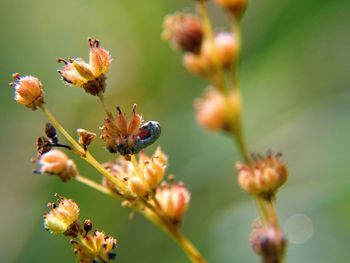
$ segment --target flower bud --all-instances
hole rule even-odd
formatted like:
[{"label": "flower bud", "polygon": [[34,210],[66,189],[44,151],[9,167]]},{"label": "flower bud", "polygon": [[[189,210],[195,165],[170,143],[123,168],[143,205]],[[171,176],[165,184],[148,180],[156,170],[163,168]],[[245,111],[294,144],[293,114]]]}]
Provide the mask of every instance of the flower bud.
[{"label": "flower bud", "polygon": [[46,229],[50,231],[51,234],[62,234],[71,236],[76,237],[81,230],[78,222],[77,222],[79,215],[79,208],[77,204],[72,200],[64,197],[59,196],[58,204],[50,203],[48,205],[51,209],[49,212],[44,214],[43,219],[44,217],[44,225]]},{"label": "flower bud", "polygon": [[213,72],[215,72],[215,68],[213,64],[208,61],[208,58],[205,57],[201,54],[186,53],[183,57],[183,64],[186,69],[190,72],[196,75],[198,75],[207,78],[213,75]]},{"label": "flower bud", "polygon": [[254,223],[251,238],[251,243],[252,247],[256,254],[260,255],[263,258],[264,262],[269,263],[280,262],[280,260],[283,256],[285,252],[287,241],[285,235],[276,226],[269,224],[265,225],[259,220]]},{"label": "flower bud", "polygon": [[99,40],[93,40],[88,38],[90,48],[89,53],[89,63],[84,62],[83,60],[78,58],[74,59],[65,60],[61,58],[58,59],[58,62],[62,62],[66,65],[60,70],[58,70],[64,81],[74,86],[81,87],[88,93],[95,96],[99,95],[105,91],[105,82],[106,78],[105,75],[109,69],[111,59],[108,51],[99,47]]},{"label": "flower bud", "polygon": [[284,184],[287,179],[288,175],[287,169],[284,163],[280,159],[280,155],[273,155],[269,152],[266,157],[258,155],[253,157],[253,161],[248,164],[237,163],[236,167],[238,170],[237,178],[239,183],[243,190],[252,195],[257,195],[266,199],[273,197],[278,188]]},{"label": "flower bud", "polygon": [[232,91],[231,90],[228,94],[224,94],[213,87],[209,87],[205,92],[202,98],[197,99],[194,104],[195,109],[197,122],[203,127],[213,131],[221,130],[230,131],[234,131],[236,122],[239,116],[240,112],[240,101],[238,96],[236,92]]},{"label": "flower bud", "polygon": [[112,237],[105,234],[104,232],[96,230],[93,234],[87,233],[81,240],[77,241],[73,240],[74,252],[78,262],[95,262],[96,259],[103,262],[109,262],[115,258],[116,254],[111,251],[116,248],[117,243],[116,239]]},{"label": "flower bud", "polygon": [[187,210],[189,206],[190,198],[190,194],[183,183],[176,183],[170,184],[164,183],[160,185],[157,189],[156,194],[156,198],[158,201],[163,212],[172,220],[176,223],[180,222],[183,215]]},{"label": "flower bud", "polygon": [[232,64],[237,57],[238,49],[238,44],[236,38],[230,33],[226,32],[222,32],[215,35],[214,43],[210,40],[206,40],[203,44],[201,52],[201,57],[202,55],[204,61],[207,61],[207,63],[210,63],[211,67],[215,68],[220,67],[218,68],[229,69]]},{"label": "flower bud", "polygon": [[14,98],[18,103],[23,105],[34,110],[38,107],[42,106],[44,103],[44,94],[40,80],[38,78],[31,76],[25,76],[21,77],[20,74],[16,73],[17,74],[13,74],[14,82],[9,85],[14,88],[15,96]]},{"label": "flower bud", "polygon": [[238,18],[239,19],[242,15],[246,8],[248,0],[215,0],[215,1],[217,4],[218,5],[225,9],[236,18]]},{"label": "flower bud", "polygon": [[38,161],[40,165],[40,169],[36,172],[43,174],[44,173],[55,175],[57,175],[62,181],[66,181],[76,176],[78,172],[75,164],[73,160],[69,159],[67,155],[63,152],[59,150],[52,150],[50,151],[45,153],[41,155]]},{"label": "flower bud", "polygon": [[85,130],[83,129],[77,129],[77,131],[79,138],[79,143],[82,145],[88,146],[96,137],[96,134]]},{"label": "flower bud", "polygon": [[196,16],[191,14],[185,13],[177,13],[170,15],[166,16],[163,25],[164,30],[162,36],[164,40],[170,41],[175,48],[180,49],[184,51],[197,53],[200,49],[203,37],[203,30],[201,20]]}]

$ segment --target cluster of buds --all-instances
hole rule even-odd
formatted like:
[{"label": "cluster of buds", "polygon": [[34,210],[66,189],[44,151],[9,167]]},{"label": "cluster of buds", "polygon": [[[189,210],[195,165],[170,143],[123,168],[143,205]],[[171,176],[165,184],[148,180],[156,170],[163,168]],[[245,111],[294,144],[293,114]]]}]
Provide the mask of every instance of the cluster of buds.
[{"label": "cluster of buds", "polygon": [[192,73],[205,77],[210,78],[214,76],[218,71],[224,70],[228,70],[234,62],[237,57],[238,51],[238,45],[237,41],[235,37],[232,33],[224,32],[220,32],[215,35],[214,39],[205,39],[200,50],[199,54],[190,53],[186,53],[183,58],[183,62],[185,67]]},{"label": "cluster of buds", "polygon": [[59,177],[62,181],[66,181],[70,179],[75,177],[78,173],[77,168],[73,160],[69,159],[69,157],[63,152],[61,150],[53,149],[43,154],[39,157],[37,161],[40,166],[40,168],[34,171],[34,173],[55,175]]},{"label": "cluster of buds", "polygon": [[237,163],[236,166],[238,173],[237,175],[238,181],[243,190],[250,194],[255,195],[261,197],[265,199],[271,199],[275,194],[278,188],[284,184],[287,179],[288,175],[286,166],[282,160],[280,154],[273,155],[272,153],[268,153],[266,156],[256,155],[252,155],[252,161],[248,164]]},{"label": "cluster of buds", "polygon": [[49,203],[48,206],[51,210],[43,215],[45,228],[53,234],[62,234],[66,236],[70,236],[72,238],[71,243],[74,248],[74,253],[78,262],[85,263],[93,263],[98,261],[105,262],[109,262],[115,258],[116,254],[112,252],[116,246],[116,239],[107,235],[103,231],[96,230],[91,233],[92,227],[92,223],[90,219],[84,220],[83,229],[79,220],[79,207],[73,200],[57,195],[59,199],[57,204],[53,203]]},{"label": "cluster of buds", "polygon": [[235,130],[235,121],[240,113],[240,101],[238,95],[235,91],[230,91],[229,94],[224,94],[220,91],[210,86],[205,92],[202,98],[197,99],[194,104],[196,115],[197,122],[203,127],[209,130],[216,131],[224,130],[230,132]]},{"label": "cluster of buds", "polygon": [[136,103],[133,107],[132,114],[130,121],[128,122],[126,117],[119,107],[116,108],[118,112],[115,119],[111,113],[105,118],[103,126],[101,128],[102,131],[101,138],[104,142],[107,150],[113,153],[119,152],[122,155],[126,155],[135,154],[139,152],[146,147],[154,143],[159,137],[161,133],[161,128],[159,123],[154,121],[149,121],[144,123],[141,115],[136,112]]},{"label": "cluster of buds", "polygon": [[14,98],[16,102],[29,108],[33,110],[37,110],[37,107],[41,107],[44,103],[44,92],[42,88],[42,84],[38,78],[31,76],[22,76],[18,73],[14,73],[13,76],[14,82],[10,83],[10,86],[14,88],[14,92],[15,94]]},{"label": "cluster of buds", "polygon": [[[176,13],[165,18],[163,26],[163,38],[168,41],[174,46],[184,51],[183,58],[183,64],[188,71],[207,79],[212,83],[211,87],[205,92],[204,96],[195,102],[195,107],[197,118],[197,122],[202,126],[212,131],[217,131],[221,130],[235,133],[238,123],[240,112],[240,99],[235,89],[228,89],[225,85],[225,74],[229,74],[236,64],[240,47],[239,39],[231,32],[224,32],[212,33],[206,14],[201,13],[201,17],[188,13]],[[233,7],[238,8],[237,1],[235,6],[233,1],[227,1],[225,8],[229,8],[233,10]],[[199,10],[203,9],[202,5],[206,5],[205,1],[196,1],[200,6]],[[218,5],[224,4],[217,1]],[[237,83],[232,83],[233,86]]]},{"label": "cluster of buds", "polygon": [[[162,152],[160,148],[157,149],[151,158],[148,156],[142,152],[141,152],[138,163],[136,165],[131,162],[121,158],[115,163],[106,163],[105,166],[114,176],[125,184],[126,189],[136,197],[144,197],[152,193],[157,187],[164,177],[167,164],[167,156]],[[104,179],[104,185],[115,191],[115,186],[108,180]]]},{"label": "cluster of buds", "polygon": [[253,224],[253,228],[251,238],[251,245],[256,254],[262,257],[264,263],[272,263],[281,262],[281,258],[284,256],[287,244],[287,240],[281,230],[272,224],[265,224],[259,219]]},{"label": "cluster of buds", "polygon": [[161,209],[165,214],[169,218],[176,224],[180,223],[181,220],[184,214],[187,210],[189,206],[190,198],[190,193],[182,182],[177,183],[173,182],[169,183],[163,182],[157,189],[155,197],[159,204]]},{"label": "cluster of buds", "polygon": [[109,52],[99,46],[99,41],[89,38],[88,40],[90,48],[89,51],[89,64],[79,58],[65,60],[59,57],[58,62],[62,62],[66,65],[60,70],[58,70],[59,74],[62,76],[63,80],[72,85],[83,88],[86,92],[94,96],[102,94],[105,90],[105,83],[106,77],[105,75],[108,71],[110,67],[111,59]]}]

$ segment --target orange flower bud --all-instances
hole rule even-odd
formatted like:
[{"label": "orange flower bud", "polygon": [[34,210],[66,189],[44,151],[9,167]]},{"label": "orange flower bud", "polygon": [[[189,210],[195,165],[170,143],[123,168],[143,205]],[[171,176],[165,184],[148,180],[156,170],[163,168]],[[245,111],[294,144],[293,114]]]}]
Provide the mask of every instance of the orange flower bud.
[{"label": "orange flower bud", "polygon": [[58,204],[50,203],[47,205],[52,209],[47,213],[43,215],[45,228],[53,234],[62,234],[69,235],[75,237],[80,232],[79,223],[77,222],[79,215],[79,208],[77,204],[72,200],[64,197],[58,196]]},{"label": "orange flower bud", "polygon": [[232,14],[234,17],[239,18],[241,17],[247,6],[248,0],[215,0],[216,4],[222,7]]},{"label": "orange flower bud", "polygon": [[25,76],[21,77],[20,74],[16,73],[17,74],[13,74],[14,82],[9,85],[14,88],[15,96],[14,98],[18,103],[23,105],[34,110],[44,104],[44,94],[40,80],[38,78],[31,76]]},{"label": "orange flower bud", "polygon": [[278,188],[284,184],[287,179],[288,175],[287,169],[284,163],[280,159],[280,155],[272,155],[270,152],[266,157],[258,155],[253,157],[253,161],[248,164],[237,163],[236,167],[238,170],[237,178],[240,185],[244,191],[253,195],[257,195],[267,199],[269,199],[274,195]]},{"label": "orange flower bud", "polygon": [[188,71],[194,74],[205,77],[209,77],[215,72],[215,68],[213,64],[205,57],[201,54],[185,53],[183,57],[183,64]]},{"label": "orange flower bud", "polygon": [[205,61],[210,64],[213,69],[218,67],[226,69],[230,68],[237,56],[238,50],[238,44],[236,38],[230,33],[225,32],[221,32],[215,36],[214,43],[210,40],[206,40],[203,44],[202,50],[201,51],[201,55]]},{"label": "orange flower bud", "polygon": [[164,30],[162,36],[164,40],[170,41],[175,48],[190,52],[199,52],[203,37],[203,30],[201,20],[196,16],[191,14],[183,13],[176,13],[171,15],[166,16],[163,25]]},{"label": "orange flower bud", "polygon": [[194,105],[196,112],[196,118],[198,123],[203,127],[213,131],[222,130],[230,131],[234,131],[235,127],[235,123],[240,113],[240,101],[238,95],[234,91],[230,91],[228,94],[224,94],[219,91],[215,88],[209,87],[205,92],[202,98],[196,100]]},{"label": "orange flower bud", "polygon": [[64,81],[74,86],[81,87],[88,93],[95,96],[99,95],[105,91],[105,82],[106,78],[105,75],[109,69],[111,61],[111,59],[108,51],[99,47],[99,40],[88,39],[90,47],[89,54],[89,63],[84,62],[82,59],[70,59],[67,61],[61,58],[58,59],[58,62],[62,62],[66,65],[60,70],[58,70]]},{"label": "orange flower bud", "polygon": [[156,198],[160,204],[161,208],[168,217],[176,223],[180,222],[183,215],[187,210],[189,206],[190,198],[190,194],[183,183],[176,183],[170,184],[164,183],[157,188],[156,194]]},{"label": "orange flower bud", "polygon": [[73,160],[69,159],[67,155],[63,152],[59,150],[52,150],[48,152],[41,155],[38,161],[41,166],[39,170],[35,172],[41,173],[45,173],[49,174],[56,175],[63,181],[65,181],[75,177],[78,172],[75,164]]}]

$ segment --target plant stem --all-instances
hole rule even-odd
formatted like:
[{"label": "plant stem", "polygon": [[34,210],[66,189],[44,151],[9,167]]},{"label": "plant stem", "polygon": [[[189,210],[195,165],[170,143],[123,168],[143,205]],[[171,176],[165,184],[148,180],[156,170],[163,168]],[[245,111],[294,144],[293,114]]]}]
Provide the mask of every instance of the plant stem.
[{"label": "plant stem", "polygon": [[123,192],[126,196],[130,195],[130,193],[128,189],[121,180],[120,180],[114,176],[105,168],[92,156],[90,152],[85,152],[81,145],[80,144],[76,142],[73,138],[63,127],[50,112],[48,109],[43,106],[40,107],[45,114],[49,119],[55,128],[59,130],[73,146],[76,152],[78,152],[80,157],[85,160],[91,165],[106,178],[116,185],[118,191]]},{"label": "plant stem", "polygon": [[[147,205],[147,209],[143,209],[139,207],[134,207],[132,208],[142,215],[165,232],[174,240],[175,240],[180,247],[188,257],[192,263],[206,263],[206,261],[195,246],[191,242],[184,234],[180,232],[177,226],[173,225],[170,221],[166,220],[158,214],[156,209],[152,208],[148,202]],[[105,187],[81,175],[77,175],[74,179],[79,182],[94,189],[115,199],[121,200],[122,198],[121,196]]]}]

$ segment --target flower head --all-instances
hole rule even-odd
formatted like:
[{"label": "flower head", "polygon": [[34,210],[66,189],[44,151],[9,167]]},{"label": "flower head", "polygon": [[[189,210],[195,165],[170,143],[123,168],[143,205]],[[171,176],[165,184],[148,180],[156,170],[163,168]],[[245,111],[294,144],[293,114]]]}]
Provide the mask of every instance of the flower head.
[{"label": "flower head", "polygon": [[111,251],[116,248],[117,243],[116,239],[112,237],[105,234],[104,232],[96,230],[92,233],[88,233],[78,241],[73,239],[72,243],[74,247],[74,252],[78,262],[87,263],[91,263],[95,262],[95,259],[102,260],[102,262],[109,262],[115,258],[116,254]]},{"label": "flower head", "polygon": [[203,31],[202,24],[200,18],[194,15],[185,13],[175,13],[166,17],[163,24],[164,30],[162,36],[164,39],[170,41],[174,47],[180,49],[184,51],[193,52],[198,52],[200,49],[203,37]]},{"label": "flower head", "polygon": [[156,194],[156,198],[159,203],[161,208],[168,217],[176,223],[180,222],[183,215],[187,210],[189,206],[190,198],[190,193],[182,182],[178,183],[174,183],[176,182],[170,184],[166,183],[162,183],[157,189]]},{"label": "flower head", "polygon": [[106,78],[105,75],[108,71],[110,66],[111,60],[109,52],[103,48],[99,47],[99,40],[88,39],[90,48],[89,55],[89,64],[79,58],[65,60],[61,58],[58,59],[58,62],[62,62],[66,65],[60,70],[58,70],[64,81],[74,86],[81,87],[88,93],[97,96],[105,91],[105,82]]},{"label": "flower head", "polygon": [[159,138],[161,131],[159,123],[154,121],[149,121],[142,124],[143,120],[141,115],[136,112],[136,103],[133,107],[132,114],[130,121],[127,121],[126,117],[119,107],[117,107],[118,114],[115,119],[111,113],[105,119],[104,124],[101,128],[102,131],[101,138],[105,143],[106,148],[112,153],[118,152],[122,155],[136,154],[146,147],[152,144]]},{"label": "flower head", "polygon": [[219,130],[234,131],[235,128],[234,125],[240,113],[240,104],[238,95],[234,91],[230,91],[228,94],[224,94],[216,89],[211,87],[209,87],[205,92],[202,98],[197,99],[194,105],[196,113],[196,117],[197,121],[201,126],[213,131]]},{"label": "flower head", "polygon": [[268,153],[267,156],[255,155],[251,163],[247,164],[237,163],[236,167],[238,170],[237,178],[239,183],[243,190],[253,195],[257,195],[266,198],[270,198],[274,195],[278,188],[284,184],[287,179],[288,175],[286,165],[282,161],[279,154],[275,155]]},{"label": "flower head", "polygon": [[62,234],[69,235],[75,237],[80,231],[79,223],[77,222],[79,215],[79,208],[77,204],[73,200],[63,197],[56,195],[59,199],[57,204],[53,203],[49,203],[48,206],[51,210],[43,215],[44,221],[44,227],[48,230],[53,234]]},{"label": "flower head", "polygon": [[38,107],[42,106],[44,103],[44,94],[40,80],[38,78],[31,76],[22,76],[19,73],[13,74],[14,82],[9,85],[14,88],[15,96],[14,98],[18,103],[23,105],[34,110]]},{"label": "flower head", "polygon": [[287,241],[285,236],[278,227],[271,224],[263,224],[260,218],[253,224],[253,228],[250,241],[252,247],[256,254],[262,256],[265,261],[263,262],[278,262],[280,258],[284,255],[287,245]]},{"label": "flower head", "polygon": [[86,146],[90,145],[91,142],[96,138],[96,134],[85,130],[83,129],[77,129],[77,131],[79,138],[79,143],[82,145]]},{"label": "flower head", "polygon": [[239,18],[241,17],[246,8],[248,0],[215,0],[215,1],[217,4],[218,5],[225,9],[233,15],[234,17]]},{"label": "flower head", "polygon": [[70,179],[76,176],[77,172],[78,174],[77,168],[73,160],[69,159],[67,155],[63,152],[59,150],[50,150],[40,156],[38,162],[40,166],[39,170],[35,171],[38,173],[42,173],[41,174],[45,173],[49,174],[56,175],[63,181],[69,180]]},{"label": "flower head", "polygon": [[[125,160],[124,158],[120,158],[116,163],[108,163],[104,165],[114,176],[123,181],[125,185],[134,196],[141,197],[145,196],[153,191],[157,187],[164,177],[167,164],[167,156],[158,147],[154,154],[150,157],[145,154],[141,152],[139,160],[135,168],[135,164],[130,161]],[[108,187],[112,187],[111,182],[105,182]]]}]

